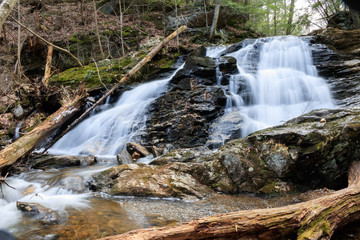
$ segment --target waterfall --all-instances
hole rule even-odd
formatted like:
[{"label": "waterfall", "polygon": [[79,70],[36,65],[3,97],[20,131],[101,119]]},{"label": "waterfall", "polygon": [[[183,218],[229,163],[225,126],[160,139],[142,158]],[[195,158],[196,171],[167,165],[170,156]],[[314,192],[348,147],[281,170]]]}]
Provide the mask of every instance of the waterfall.
[{"label": "waterfall", "polygon": [[[229,85],[224,87],[228,95],[228,101],[225,114],[213,127],[215,136],[210,136],[215,139],[229,140],[235,136],[228,136],[240,128],[239,136],[243,137],[255,131],[265,128],[281,124],[295,117],[319,108],[334,108],[335,106],[329,89],[324,80],[317,75],[317,71],[312,61],[311,49],[308,43],[300,38],[292,36],[283,36],[281,37],[263,38],[261,39],[244,41],[241,49],[226,55],[237,58],[237,65],[239,73],[231,76]],[[229,129],[228,123],[235,122],[233,128]],[[234,115],[241,119],[241,125],[238,119],[234,120]]]},{"label": "waterfall", "polygon": [[115,105],[109,109],[106,108],[99,113],[92,116],[83,121],[72,130],[60,139],[53,147],[49,149],[49,153],[53,154],[78,155],[115,156],[125,147],[126,143],[132,141],[142,133],[145,129],[146,116],[145,113],[151,102],[167,90],[167,84],[171,79],[183,66],[183,64],[167,78],[143,84],[129,91],[124,92]]}]

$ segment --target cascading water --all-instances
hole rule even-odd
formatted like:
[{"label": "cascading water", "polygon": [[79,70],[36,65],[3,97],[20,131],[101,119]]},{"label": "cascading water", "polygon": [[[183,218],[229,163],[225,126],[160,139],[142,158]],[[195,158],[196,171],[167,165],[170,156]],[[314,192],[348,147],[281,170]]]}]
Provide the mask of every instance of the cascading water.
[{"label": "cascading water", "polygon": [[123,94],[114,106],[90,117],[81,123],[57,142],[53,147],[49,149],[49,153],[54,154],[78,155],[115,156],[124,148],[124,146],[138,136],[140,132],[145,130],[146,117],[145,113],[150,103],[164,92],[167,88],[167,84],[172,78],[184,65],[183,63],[173,74],[167,78],[143,84]]},{"label": "cascading water", "polygon": [[[244,137],[257,130],[280,124],[290,119],[315,109],[324,108],[334,108],[333,100],[329,89],[324,80],[317,75],[317,71],[312,62],[311,50],[307,42],[297,37],[291,36],[265,38],[252,41],[244,41],[243,46],[240,50],[226,55],[236,57],[239,74],[231,75],[228,90],[228,102],[225,116],[216,124],[224,128],[224,121],[229,124],[229,116],[234,116],[234,112],[239,113],[242,119],[241,125],[237,119],[237,126],[241,126],[241,131],[240,136]],[[223,138],[224,133],[218,133],[218,138]],[[228,135],[225,140],[230,140]]]}]

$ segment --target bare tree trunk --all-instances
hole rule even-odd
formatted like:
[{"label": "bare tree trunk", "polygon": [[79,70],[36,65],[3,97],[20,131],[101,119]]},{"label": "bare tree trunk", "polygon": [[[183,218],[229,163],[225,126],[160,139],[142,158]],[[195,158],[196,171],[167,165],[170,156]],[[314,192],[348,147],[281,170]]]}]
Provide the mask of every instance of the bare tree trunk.
[{"label": "bare tree trunk", "polygon": [[[58,138],[53,141],[53,143],[54,143],[68,132],[87,116],[94,108],[100,104],[117,89],[124,83],[128,80],[139,70],[148,62],[161,50],[163,46],[173,39],[179,34],[180,34],[186,30],[187,28],[186,26],[182,26],[166,38],[160,43],[157,46],[153,47],[151,51],[121,79],[118,83],[114,86],[104,95],[95,103],[89,108],[78,118],[71,124],[68,127]],[[47,151],[47,149],[51,147],[50,145],[45,151]]]},{"label": "bare tree trunk", "polygon": [[126,55],[125,54],[124,46],[123,31],[123,17],[122,4],[121,0],[119,0],[119,4],[120,18],[120,34],[121,48],[122,56]]},{"label": "bare tree trunk", "polygon": [[351,15],[354,22],[354,24],[356,29],[360,29],[359,14],[358,12],[352,9],[350,9]]},{"label": "bare tree trunk", "polygon": [[213,20],[212,25],[210,32],[210,41],[212,41],[215,35],[216,31],[217,24],[219,16],[220,10],[220,4],[219,0],[216,0],[216,2],[215,7]]},{"label": "bare tree trunk", "polygon": [[3,0],[0,4],[0,28],[2,27],[6,19],[10,14],[12,10],[13,10],[16,5],[18,1],[19,0]]},{"label": "bare tree trunk", "polygon": [[84,83],[79,89],[77,96],[70,102],[66,103],[58,110],[47,118],[45,121],[28,133],[21,137],[11,144],[5,147],[0,153],[0,170],[15,163],[18,160],[30,153],[40,143],[56,130],[59,127],[76,113],[80,110],[85,98],[86,94]]},{"label": "bare tree trunk", "polygon": [[206,33],[208,33],[209,29],[208,18],[207,5],[205,0],[204,1],[204,8],[205,14],[206,28]]},{"label": "bare tree trunk", "polygon": [[286,35],[290,35],[292,31],[293,27],[292,28],[293,22],[294,9],[295,5],[295,0],[291,0],[289,12],[288,22],[287,24]]},{"label": "bare tree trunk", "polygon": [[[177,4],[177,0],[173,0],[175,1],[175,7],[176,19],[175,17],[176,25],[176,29],[178,29],[178,11]],[[177,46],[179,46],[179,37],[177,32],[176,37]]]},{"label": "bare tree trunk", "polygon": [[103,59],[105,59],[105,54],[104,54],[101,42],[101,38],[99,33],[98,22],[97,9],[96,4],[96,0],[93,0],[94,13],[95,21],[96,32],[99,46],[102,58]]},{"label": "bare tree trunk", "polygon": [[46,86],[47,86],[51,76],[51,67],[53,52],[53,46],[49,45],[48,48],[47,58],[46,60],[45,71],[43,80],[43,84]]},{"label": "bare tree trunk", "polygon": [[[17,72],[20,77],[22,71],[21,70],[21,47],[21,27],[19,24],[18,29],[17,50],[17,63],[18,61],[17,68]],[[21,22],[21,11],[20,0],[18,0],[18,21]]]},{"label": "bare tree trunk", "polygon": [[246,240],[251,239],[280,239],[317,240],[315,239],[329,240],[336,229],[360,218],[360,166],[359,162],[354,162],[349,173],[349,187],[326,196],[305,202],[278,208],[268,209],[260,209],[236,212],[210,217],[202,218],[179,226],[171,227],[152,228],[135,230],[124,234],[102,238],[102,240],[131,240],[139,239],[146,240],[166,240],[217,239],[242,239]]}]

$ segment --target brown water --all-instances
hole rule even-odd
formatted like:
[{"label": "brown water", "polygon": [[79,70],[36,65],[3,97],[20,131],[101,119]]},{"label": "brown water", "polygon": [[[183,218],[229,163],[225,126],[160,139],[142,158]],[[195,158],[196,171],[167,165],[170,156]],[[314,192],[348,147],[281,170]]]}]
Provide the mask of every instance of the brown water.
[{"label": "brown water", "polygon": [[179,200],[171,200],[144,198],[117,198],[109,199],[97,197],[91,199],[89,207],[81,210],[67,209],[67,220],[64,224],[43,226],[30,219],[23,220],[21,231],[16,234],[17,239],[21,240],[30,239],[96,239],[101,237],[123,233],[135,229],[153,226],[161,226],[176,225],[202,217],[242,210],[261,208],[277,207],[289,204],[293,198],[289,197],[275,198],[269,199],[263,198],[259,198],[249,195],[236,195],[232,196],[216,194],[218,195],[202,200],[191,202],[187,202]]}]

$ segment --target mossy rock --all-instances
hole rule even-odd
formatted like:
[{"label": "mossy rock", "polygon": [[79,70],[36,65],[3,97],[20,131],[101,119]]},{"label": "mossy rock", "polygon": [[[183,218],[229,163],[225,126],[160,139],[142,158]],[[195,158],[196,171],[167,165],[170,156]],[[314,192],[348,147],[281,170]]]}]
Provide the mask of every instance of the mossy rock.
[{"label": "mossy rock", "polygon": [[[91,90],[104,87],[104,85],[111,85],[116,83],[138,63],[142,58],[146,56],[148,49],[139,52],[134,56],[129,54],[122,58],[109,60],[107,59],[96,63],[92,63],[83,67],[77,67],[68,69],[52,77],[49,84],[56,85],[70,86],[72,88],[76,89],[82,81],[84,81],[87,89]],[[128,84],[132,84],[145,81],[155,74],[168,69],[175,63],[179,53],[176,53],[171,55],[168,54],[156,56],[153,61],[147,64],[136,73]]]}]

